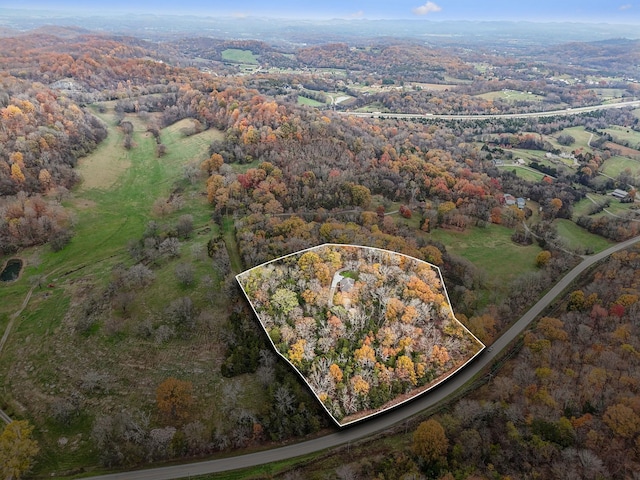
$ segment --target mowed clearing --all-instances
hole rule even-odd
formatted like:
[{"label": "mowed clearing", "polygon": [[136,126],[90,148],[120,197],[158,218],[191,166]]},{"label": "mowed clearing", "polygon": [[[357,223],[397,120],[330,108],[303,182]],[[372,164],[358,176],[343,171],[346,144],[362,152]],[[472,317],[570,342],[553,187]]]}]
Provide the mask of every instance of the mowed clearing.
[{"label": "mowed clearing", "polygon": [[130,167],[131,163],[131,152],[121,148],[124,140],[124,135],[121,129],[115,127],[115,116],[112,114],[98,114],[102,120],[106,122],[109,126],[109,134],[107,137],[92,154],[79,160],[78,171],[82,180],[80,186],[80,190],[99,189],[106,189],[113,185],[120,175]]},{"label": "mowed clearing", "polygon": [[[106,190],[112,187],[123,173],[131,167],[132,163],[139,155],[139,150],[134,147],[130,150],[123,149],[124,133],[116,125],[115,113],[98,114],[109,126],[109,134],[94,153],[80,160],[78,170],[82,179],[80,190],[100,189]],[[187,137],[184,132],[194,128],[194,120],[189,118],[181,120],[161,130],[161,142],[167,146],[167,155],[169,159],[179,153],[182,158],[200,157],[208,148],[212,141],[222,139],[224,134],[218,130],[212,128],[191,136]],[[129,121],[133,124],[135,136],[146,141],[150,139],[152,133],[146,132],[146,126],[137,115],[127,115],[124,120]]]}]

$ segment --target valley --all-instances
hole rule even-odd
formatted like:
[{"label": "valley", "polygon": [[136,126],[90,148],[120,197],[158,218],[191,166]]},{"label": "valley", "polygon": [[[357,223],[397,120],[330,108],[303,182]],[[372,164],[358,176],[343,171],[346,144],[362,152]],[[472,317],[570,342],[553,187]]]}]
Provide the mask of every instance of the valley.
[{"label": "valley", "polygon": [[[202,478],[400,478],[504,478],[532,470],[549,479],[578,461],[597,478],[624,478],[636,470],[640,409],[637,396],[639,292],[637,239],[640,234],[640,86],[633,39],[519,46],[497,50],[495,43],[431,43],[407,37],[346,35],[326,41],[318,37],[272,41],[198,34],[126,35],[49,25],[33,31],[3,30],[0,65],[0,265],[17,258],[23,263],[19,277],[0,282],[0,329],[5,335],[0,352],[0,409],[36,443],[25,443],[29,478],[79,478],[146,468],[195,461],[193,473],[221,472],[238,465],[254,469]],[[332,342],[333,385],[340,392],[365,392],[357,409],[348,398],[326,397],[324,406],[290,365],[309,370],[321,353],[322,334],[293,334],[281,324],[266,335],[235,277],[240,272],[322,244],[355,245],[393,252],[439,267],[455,318],[489,349],[458,373],[420,398],[355,427],[339,429],[343,415],[385,404],[380,371],[399,376],[392,393],[403,396],[430,380],[423,370],[427,353],[415,351],[421,332],[394,344],[372,327],[361,332],[368,344]],[[280,290],[307,285],[287,298],[309,311],[304,324],[316,333],[327,326],[308,285],[291,275],[277,284]],[[380,267],[361,266],[349,272],[368,308],[395,320],[388,297],[365,296],[375,283],[357,283]],[[442,456],[429,460],[421,453],[418,432],[425,424],[447,440]],[[363,356],[368,345],[394,353],[371,362],[347,360],[348,353]],[[418,287],[413,293],[398,289],[394,295],[426,312],[414,297],[428,294]],[[335,316],[347,324],[350,295],[330,295],[342,308]],[[289,307],[267,301],[261,312],[272,316]],[[188,468],[169,468],[163,478],[190,475]],[[261,302],[275,293],[253,289]],[[287,356],[280,358],[272,348],[276,343]],[[573,60],[559,63],[558,51]],[[314,345],[304,351],[302,337]]]}]

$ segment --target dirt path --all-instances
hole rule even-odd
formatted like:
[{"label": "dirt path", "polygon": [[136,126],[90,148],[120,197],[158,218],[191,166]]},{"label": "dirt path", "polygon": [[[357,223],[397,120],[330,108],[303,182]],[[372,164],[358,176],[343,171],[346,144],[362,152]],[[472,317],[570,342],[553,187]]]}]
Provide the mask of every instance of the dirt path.
[{"label": "dirt path", "polygon": [[[640,220],[635,219],[621,216],[614,213],[610,211],[606,208],[603,208],[603,211],[610,216],[630,221],[635,222],[640,222]],[[589,199],[593,204],[598,205],[597,201],[587,195],[585,195],[587,199]]]},{"label": "dirt path", "polygon": [[[33,285],[27,293],[18,311],[11,315],[10,320],[6,328],[0,341],[0,356],[6,343],[16,320],[22,313],[28,304],[37,285]],[[12,422],[12,419],[4,411],[0,409],[0,420],[1,420],[8,424]],[[43,278],[40,283],[44,282],[49,275],[51,275],[57,271],[57,269],[41,277]]]},{"label": "dirt path", "polygon": [[32,295],[35,286],[33,286],[28,292],[19,310],[12,315],[11,314],[10,320],[0,341],[0,355],[7,340],[11,330],[15,321],[23,311],[26,307]]},{"label": "dirt path", "polygon": [[[10,320],[0,341],[0,356],[8,338],[15,321],[21,314],[26,307],[30,299],[35,288],[35,284],[28,292],[19,310],[12,315],[11,314]],[[12,421],[12,420],[4,411],[0,409],[0,419],[9,425]]]}]

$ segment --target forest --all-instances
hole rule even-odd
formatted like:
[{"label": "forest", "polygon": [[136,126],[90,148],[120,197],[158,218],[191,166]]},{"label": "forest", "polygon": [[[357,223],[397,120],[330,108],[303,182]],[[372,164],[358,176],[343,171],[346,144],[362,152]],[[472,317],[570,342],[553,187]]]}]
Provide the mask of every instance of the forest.
[{"label": "forest", "polygon": [[638,285],[640,251],[637,247],[615,254],[607,261],[593,269],[581,284],[567,294],[549,314],[539,319],[537,323],[505,357],[498,369],[487,373],[472,393],[449,403],[430,416],[416,419],[410,429],[397,429],[395,436],[385,446],[375,442],[364,442],[361,447],[335,453],[333,458],[328,458],[289,470],[283,478],[324,478],[320,472],[333,471],[337,478],[415,478],[420,475],[447,480],[462,478],[518,478],[529,475],[552,479],[569,479],[633,478],[640,464],[638,445],[640,410],[637,400],[639,294]]},{"label": "forest", "polygon": [[259,320],[278,352],[294,366],[336,422],[341,426],[363,419],[422,393],[458,370],[484,347],[455,319],[438,270],[426,263],[388,251],[350,246],[324,245],[250,269],[237,277]]},{"label": "forest", "polygon": [[[432,311],[443,330],[421,325],[434,294],[440,300],[443,279],[455,317],[483,344],[489,345],[584,255],[640,233],[636,200],[638,111],[630,107],[569,116],[471,120],[369,118],[346,115],[349,110],[435,113],[523,112],[589,105],[637,94],[637,83],[608,75],[604,61],[588,67],[544,63],[551,53],[533,51],[523,60],[512,55],[425,46],[406,40],[322,44],[293,49],[256,41],[182,38],[159,41],[55,28],[1,38],[0,61],[0,265],[16,256],[26,267],[16,282],[0,283],[0,326],[8,335],[0,350],[0,408],[19,421],[1,434],[0,455],[17,430],[27,440],[22,447],[33,477],[72,476],[167,461],[226,455],[336,431],[332,421],[385,406],[398,395],[427,386],[474,355],[480,347],[461,334],[448,308]],[[593,478],[627,478],[637,467],[636,387],[637,251],[618,254],[529,332],[488,386],[481,386],[417,431],[436,435],[442,448],[431,454],[415,445],[384,460],[378,457],[352,467],[364,478],[397,478],[411,472],[433,478],[520,476],[534,465],[549,479],[578,459]],[[317,294],[342,266],[315,262],[290,272],[298,281],[269,278],[269,293],[242,285],[248,295],[271,299],[252,310],[234,276],[253,267],[324,243],[359,245],[397,252],[439,267],[442,280],[429,268],[425,278],[403,272],[385,287],[396,302],[363,285],[389,266],[350,265],[355,294],[328,296],[333,308],[319,306]],[[251,70],[228,59],[228,50],[251,52],[265,68]],[[350,310],[363,322],[351,343],[340,332]],[[322,406],[289,364],[315,379]],[[623,203],[608,195],[614,188],[623,189],[631,200]],[[326,99],[314,107],[299,101],[299,97]],[[524,199],[524,208],[506,203],[509,196]],[[594,67],[603,79],[588,87]],[[510,91],[519,91],[524,100],[512,101]],[[287,361],[270,351],[278,344]],[[360,303],[378,315],[356,311]],[[370,325],[378,317],[393,326]],[[565,83],[567,74],[581,82]]]}]

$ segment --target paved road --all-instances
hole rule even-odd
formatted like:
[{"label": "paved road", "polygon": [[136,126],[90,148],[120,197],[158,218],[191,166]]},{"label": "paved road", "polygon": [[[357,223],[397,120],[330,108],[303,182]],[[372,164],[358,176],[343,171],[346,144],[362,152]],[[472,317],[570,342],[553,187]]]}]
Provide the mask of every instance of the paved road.
[{"label": "paved road", "polygon": [[601,110],[630,107],[640,107],[640,100],[610,104],[604,104],[592,106],[571,108],[551,111],[522,113],[504,114],[478,114],[474,115],[466,114],[413,114],[397,113],[375,112],[338,112],[344,115],[348,115],[362,117],[395,118],[416,118],[433,119],[456,120],[477,120],[500,119],[539,117],[562,116],[573,115]]},{"label": "paved road", "polygon": [[255,453],[220,459],[187,464],[99,476],[90,478],[98,480],[165,480],[219,472],[261,465],[316,452],[348,443],[380,432],[411,417],[443,400],[462,387],[486,366],[504,349],[565,289],[582,273],[597,262],[616,252],[640,241],[639,235],[585,259],[565,276],[505,333],[474,361],[453,377],[447,380],[435,389],[414,400],[395,409],[358,425],[346,428],[336,433],[300,443]]}]

